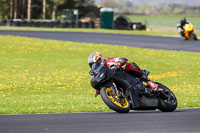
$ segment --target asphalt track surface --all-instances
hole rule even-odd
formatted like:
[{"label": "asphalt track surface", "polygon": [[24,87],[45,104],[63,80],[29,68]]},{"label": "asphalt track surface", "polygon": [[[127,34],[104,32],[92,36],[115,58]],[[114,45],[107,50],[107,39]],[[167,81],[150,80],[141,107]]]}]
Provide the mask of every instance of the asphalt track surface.
[{"label": "asphalt track surface", "polygon": [[98,33],[78,32],[70,32],[50,31],[18,31],[0,30],[0,35],[4,35],[23,36],[36,38],[40,38],[54,40],[60,40],[67,41],[80,42],[95,43],[100,44],[121,45],[136,47],[146,48],[155,49],[174,50],[181,51],[200,52],[200,41],[195,41],[191,40],[187,41],[184,40],[180,37],[162,37],[154,36],[134,35],[114,34],[102,33]]},{"label": "asphalt track surface", "polygon": [[0,132],[3,133],[200,133],[200,109],[179,109],[174,112],[165,113],[158,111],[135,111],[125,114],[121,114],[113,112],[97,113],[85,113],[51,114],[43,114],[21,115],[0,115]]},{"label": "asphalt track surface", "polygon": [[[153,111],[133,111],[129,113],[125,114],[121,114],[113,112],[95,113],[78,113],[56,114],[42,114],[20,115],[0,115],[0,133],[200,133],[200,109],[177,109],[175,112],[164,113],[157,110]],[[185,51],[196,52],[200,52],[200,41],[184,41],[183,39],[174,37],[161,37],[151,36],[129,35],[110,34],[94,33],[66,32],[53,32],[39,31],[41,32],[33,31],[0,31],[0,35],[5,35],[24,36],[28,37],[48,39],[53,40],[58,40],[78,42],[85,42],[101,44],[121,45],[138,47],[156,49],[172,50]]]}]

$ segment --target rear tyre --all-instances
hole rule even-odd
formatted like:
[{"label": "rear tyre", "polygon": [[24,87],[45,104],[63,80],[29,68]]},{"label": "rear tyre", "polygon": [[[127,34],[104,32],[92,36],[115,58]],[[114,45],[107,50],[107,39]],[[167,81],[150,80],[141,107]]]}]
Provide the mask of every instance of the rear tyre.
[{"label": "rear tyre", "polygon": [[177,107],[177,101],[176,97],[170,89],[163,85],[159,83],[157,83],[159,88],[162,88],[163,90],[164,96],[162,93],[161,95],[158,99],[158,109],[163,112],[170,112],[174,111]]},{"label": "rear tyre", "polygon": [[119,98],[117,95],[111,88],[103,87],[102,89],[101,87],[100,93],[101,97],[106,105],[111,109],[119,113],[128,113],[131,107],[130,103],[128,102],[127,98]]}]

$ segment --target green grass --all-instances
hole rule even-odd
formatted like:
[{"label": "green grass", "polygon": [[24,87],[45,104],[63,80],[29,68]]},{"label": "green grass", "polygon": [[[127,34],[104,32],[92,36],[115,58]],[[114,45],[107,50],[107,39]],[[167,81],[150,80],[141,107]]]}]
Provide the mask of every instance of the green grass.
[{"label": "green grass", "polygon": [[5,27],[0,26],[0,30],[20,30],[37,31],[62,31],[79,32],[91,32],[102,33],[106,33],[123,34],[132,34],[143,35],[160,36],[178,36],[180,35],[176,32],[172,32],[154,31],[150,30],[146,31],[142,30],[144,31],[132,30],[120,30],[104,29],[98,29],[82,28],[44,28],[28,27]]},{"label": "green grass", "polygon": [[199,30],[200,26],[199,24],[200,20],[200,15],[179,15],[181,16],[175,15],[129,15],[130,19],[134,22],[138,22],[147,23],[148,25],[161,26],[172,27],[176,27],[177,23],[184,17],[186,17],[187,21],[188,21],[194,24]]},{"label": "green grass", "polygon": [[152,30],[156,32],[156,31],[171,32],[177,32],[176,27],[178,22],[184,17],[186,17],[188,22],[192,22],[190,23],[194,24],[195,30],[196,33],[200,33],[200,15],[130,15],[128,16],[132,22],[142,22],[143,24],[147,24],[148,27],[152,29]]},{"label": "green grass", "polygon": [[174,92],[178,99],[178,108],[200,107],[200,86],[199,82],[200,78],[200,53],[185,52],[145,49],[123,46],[114,46],[102,44],[96,44],[56,41],[37,39],[22,37],[0,36],[0,114],[13,114],[36,113],[52,113],[75,112],[89,112],[110,111],[106,105],[103,102],[100,97],[95,98],[93,88],[91,88],[90,83],[89,67],[87,63],[87,59],[90,54],[95,51],[99,51],[103,54],[105,58],[112,56],[123,57],[127,57],[131,61],[135,61],[140,67],[151,71],[150,78],[153,80],[158,81],[168,86]]},{"label": "green grass", "polygon": [[[90,32],[105,33],[124,34],[133,34],[142,35],[161,36],[178,36],[180,37],[179,33],[177,31],[176,27],[181,18],[186,17],[188,21],[194,24],[195,30],[195,34],[196,32],[197,36],[200,36],[200,24],[199,26],[200,20],[200,15],[128,15],[128,16],[132,22],[142,22],[142,23],[147,25],[147,29],[146,31],[130,30],[117,30],[103,29],[99,29],[79,28],[48,28],[28,27],[12,27],[0,26],[0,30],[25,30],[44,31],[61,31],[80,32]],[[117,17],[117,16],[118,15],[114,16]]]},{"label": "green grass", "polygon": [[[157,27],[153,28],[151,27],[146,30],[138,31],[140,30],[122,30],[104,29],[98,29],[80,28],[44,28],[26,27],[4,27],[0,26],[0,30],[18,30],[35,31],[61,31],[78,32],[87,32],[104,33],[121,34],[128,34],[141,35],[158,36],[180,36],[175,29],[173,29],[169,27]],[[199,35],[200,37],[200,33],[196,32],[198,37]]]}]

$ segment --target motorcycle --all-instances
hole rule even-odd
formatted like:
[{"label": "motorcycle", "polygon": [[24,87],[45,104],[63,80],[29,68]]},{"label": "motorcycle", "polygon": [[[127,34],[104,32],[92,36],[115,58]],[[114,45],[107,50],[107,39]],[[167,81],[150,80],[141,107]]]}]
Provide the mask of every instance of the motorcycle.
[{"label": "motorcycle", "polygon": [[188,24],[186,24],[183,26],[184,32],[183,32],[185,40],[198,40],[196,34],[194,32],[194,25],[190,23]]},{"label": "motorcycle", "polygon": [[[163,89],[163,91],[161,92],[156,92],[156,93],[151,91],[152,89],[147,85],[146,85],[139,79],[125,71],[125,67],[117,70],[112,70],[107,67],[103,64],[97,62],[92,65],[91,71],[89,72],[91,76],[91,83],[92,87],[99,91],[102,99],[107,106],[111,109],[119,113],[127,113],[131,110],[153,110],[158,109],[163,112],[170,112],[174,111],[177,107],[177,101],[176,97],[170,89],[164,85],[158,82],[153,82],[158,85],[158,87]],[[132,85],[132,88],[136,88],[137,90],[138,91],[133,91],[133,89],[122,88],[124,86],[120,86],[117,82],[112,80],[113,73],[117,72],[115,71],[120,71],[120,73],[124,74],[129,78]],[[134,98],[135,94],[133,93],[138,93],[139,95],[139,106],[135,107],[134,102]],[[149,75],[149,71],[145,71],[147,75]]]}]

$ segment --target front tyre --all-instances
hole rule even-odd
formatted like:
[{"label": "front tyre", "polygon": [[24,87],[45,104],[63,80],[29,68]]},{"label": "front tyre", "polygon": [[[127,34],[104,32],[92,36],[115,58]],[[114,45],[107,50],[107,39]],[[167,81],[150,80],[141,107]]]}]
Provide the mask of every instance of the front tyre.
[{"label": "front tyre", "polygon": [[101,97],[106,105],[111,109],[119,113],[128,113],[131,107],[129,102],[128,102],[127,98],[119,98],[117,95],[111,88],[103,87],[102,89],[101,87],[100,93]]},{"label": "front tyre", "polygon": [[198,40],[198,39],[195,33],[193,32],[190,33],[193,40]]},{"label": "front tyre", "polygon": [[162,111],[163,112],[170,112],[174,111],[177,107],[177,101],[176,97],[170,89],[160,83],[155,83],[158,84],[158,87],[163,89],[163,93],[162,91],[163,94],[160,95],[158,99],[158,109]]}]

